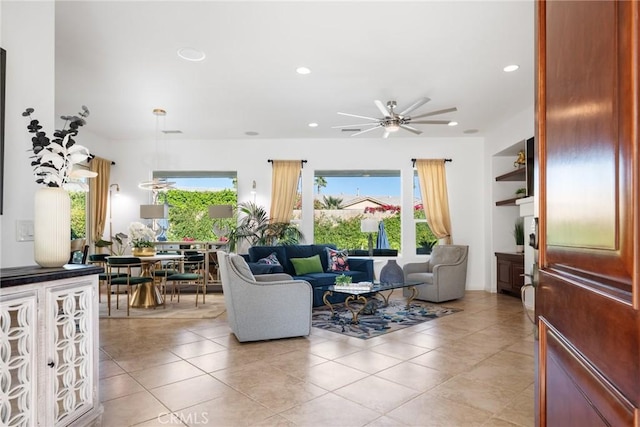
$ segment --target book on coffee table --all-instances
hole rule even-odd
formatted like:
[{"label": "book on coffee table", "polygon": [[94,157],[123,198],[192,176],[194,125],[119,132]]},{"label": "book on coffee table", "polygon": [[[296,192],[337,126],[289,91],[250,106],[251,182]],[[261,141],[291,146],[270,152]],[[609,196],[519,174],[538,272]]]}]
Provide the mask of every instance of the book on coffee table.
[{"label": "book on coffee table", "polygon": [[373,283],[369,282],[356,282],[358,283],[342,284],[334,284],[333,286],[336,291],[344,290],[353,291],[369,291],[373,288]]}]

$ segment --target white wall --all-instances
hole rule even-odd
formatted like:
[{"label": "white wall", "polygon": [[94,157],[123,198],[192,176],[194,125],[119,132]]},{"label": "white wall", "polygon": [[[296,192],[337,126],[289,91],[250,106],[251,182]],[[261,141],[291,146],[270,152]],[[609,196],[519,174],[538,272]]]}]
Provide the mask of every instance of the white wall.
[{"label": "white wall", "polygon": [[[155,141],[112,141],[105,145],[90,148],[96,154],[115,161],[117,165],[112,168],[111,182],[120,184],[120,193],[113,201],[113,232],[126,231],[130,222],[138,220],[138,204],[150,202],[150,193],[137,187],[138,182],[150,179],[150,171],[154,168],[161,170],[221,170],[238,171],[238,201],[252,200],[251,184],[254,179],[257,184],[256,202],[268,208],[271,188],[271,164],[266,160],[306,159],[303,170],[303,214],[302,229],[305,236],[313,236],[312,209],[314,170],[341,169],[389,169],[401,171],[403,220],[405,224],[403,236],[403,247],[412,248],[415,240],[412,218],[413,196],[412,182],[413,173],[411,158],[452,158],[453,162],[446,164],[454,242],[470,245],[468,288],[473,289],[484,289],[484,226],[485,222],[482,205],[486,199],[483,186],[485,167],[481,161],[483,150],[483,138],[424,138],[356,139],[333,140],[256,140],[196,141],[164,140],[159,143],[159,154],[156,159]],[[399,262],[416,261],[419,257],[407,250]]]},{"label": "white wall", "polygon": [[33,201],[35,190],[39,188],[35,181],[29,159],[32,134],[27,133],[28,120],[20,115],[28,107],[33,107],[35,111],[34,117],[38,118],[50,137],[54,129],[54,85],[55,81],[54,66],[54,2],[36,2],[10,1],[1,3],[1,34],[2,46],[7,52],[5,132],[4,181],[4,205],[3,214],[0,218],[1,241],[0,248],[0,259],[2,267],[33,264],[33,242],[16,242],[16,225],[18,220],[33,220]]},{"label": "white wall", "polygon": [[485,262],[487,275],[485,279],[487,291],[496,292],[496,261],[494,253],[498,251],[514,252],[514,243],[512,234],[513,224],[519,213],[518,207],[495,207],[495,201],[504,199],[517,188],[522,187],[522,183],[514,183],[502,182],[495,186],[495,176],[499,175],[508,171],[515,158],[501,157],[495,155],[521,141],[534,136],[534,108],[533,103],[530,108],[515,114],[500,125],[487,134],[485,141],[485,167],[490,172],[485,182],[485,190],[488,196],[485,206],[486,211],[485,236]]}]

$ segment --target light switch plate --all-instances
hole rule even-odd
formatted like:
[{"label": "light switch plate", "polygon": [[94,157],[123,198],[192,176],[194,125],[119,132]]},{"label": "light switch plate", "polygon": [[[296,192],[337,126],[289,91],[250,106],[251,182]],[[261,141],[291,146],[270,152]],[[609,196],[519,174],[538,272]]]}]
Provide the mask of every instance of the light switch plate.
[{"label": "light switch plate", "polygon": [[18,220],[17,222],[16,237],[17,241],[34,241],[34,224],[32,220]]}]

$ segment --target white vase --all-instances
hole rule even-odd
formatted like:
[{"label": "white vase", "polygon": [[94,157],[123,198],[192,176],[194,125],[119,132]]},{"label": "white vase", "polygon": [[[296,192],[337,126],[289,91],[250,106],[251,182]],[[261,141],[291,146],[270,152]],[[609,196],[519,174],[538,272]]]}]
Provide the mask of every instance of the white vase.
[{"label": "white vase", "polygon": [[56,187],[45,187],[37,190],[35,194],[34,213],[34,254],[35,262],[42,267],[60,267],[68,263],[70,256],[71,227],[70,222],[70,197],[66,190]]}]

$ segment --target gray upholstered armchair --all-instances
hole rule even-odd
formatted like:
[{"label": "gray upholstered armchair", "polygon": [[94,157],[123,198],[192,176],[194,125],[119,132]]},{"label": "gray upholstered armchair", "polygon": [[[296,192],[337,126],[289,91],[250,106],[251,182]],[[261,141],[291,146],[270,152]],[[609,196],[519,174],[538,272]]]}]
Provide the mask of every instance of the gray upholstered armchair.
[{"label": "gray upholstered armchair", "polygon": [[311,285],[307,281],[293,280],[286,274],[271,274],[254,276],[243,257],[219,251],[217,254],[229,326],[240,342],[265,340],[309,335],[311,330],[312,304],[313,294]]},{"label": "gray upholstered armchair", "polygon": [[[468,245],[436,245],[433,249],[431,256],[426,262],[405,264],[403,268],[405,280],[419,280],[425,283],[416,287],[418,291],[417,299],[433,302],[439,302],[462,298],[465,292],[468,251]],[[409,289],[403,289],[406,295],[410,294]]]}]

